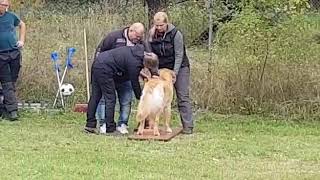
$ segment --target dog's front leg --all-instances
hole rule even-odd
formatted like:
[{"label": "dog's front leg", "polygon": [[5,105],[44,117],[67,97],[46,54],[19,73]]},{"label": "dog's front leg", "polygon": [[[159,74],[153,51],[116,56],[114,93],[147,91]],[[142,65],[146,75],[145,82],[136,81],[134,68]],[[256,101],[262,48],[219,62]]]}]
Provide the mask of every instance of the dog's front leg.
[{"label": "dog's front leg", "polygon": [[145,124],[144,126],[145,122],[144,120],[142,121],[140,121],[137,133],[139,135],[143,135],[144,129]]},{"label": "dog's front leg", "polygon": [[145,118],[142,118],[144,117],[140,115],[142,114],[138,114],[137,117],[137,119],[139,123],[139,125],[137,133],[139,135],[143,135],[145,124]]}]

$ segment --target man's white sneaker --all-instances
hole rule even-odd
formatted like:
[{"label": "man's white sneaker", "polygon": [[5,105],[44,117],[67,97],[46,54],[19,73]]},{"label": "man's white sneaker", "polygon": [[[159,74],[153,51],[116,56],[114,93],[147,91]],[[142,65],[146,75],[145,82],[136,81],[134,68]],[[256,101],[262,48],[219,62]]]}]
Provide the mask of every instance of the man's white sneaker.
[{"label": "man's white sneaker", "polygon": [[119,126],[116,128],[118,132],[120,132],[122,134],[128,134],[129,133],[128,130],[128,126],[124,124],[121,124],[121,126]]},{"label": "man's white sneaker", "polygon": [[106,123],[105,123],[101,126],[100,127],[100,134],[106,134]]}]

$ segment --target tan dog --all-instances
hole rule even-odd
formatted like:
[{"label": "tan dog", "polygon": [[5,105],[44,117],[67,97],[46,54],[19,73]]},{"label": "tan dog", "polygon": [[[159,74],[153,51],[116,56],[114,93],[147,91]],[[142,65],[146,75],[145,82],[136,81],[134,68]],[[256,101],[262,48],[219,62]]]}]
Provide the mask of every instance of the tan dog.
[{"label": "tan dog", "polygon": [[139,126],[137,134],[142,136],[145,124],[145,120],[147,119],[152,122],[153,126],[154,136],[160,136],[159,129],[159,124],[160,114],[164,116],[166,132],[171,133],[172,131],[170,127],[171,113],[171,103],[173,99],[173,84],[176,78],[175,74],[172,70],[166,69],[160,69],[159,73],[160,77],[158,78],[151,78],[145,83],[138,107],[138,111],[136,119],[139,123]]}]

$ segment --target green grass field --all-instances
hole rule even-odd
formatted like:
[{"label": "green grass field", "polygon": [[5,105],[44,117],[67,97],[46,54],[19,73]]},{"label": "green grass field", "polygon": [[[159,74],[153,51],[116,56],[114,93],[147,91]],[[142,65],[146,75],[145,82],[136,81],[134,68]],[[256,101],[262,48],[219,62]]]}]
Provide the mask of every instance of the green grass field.
[{"label": "green grass field", "polygon": [[[147,141],[130,141],[126,137],[95,135],[89,135],[82,132],[86,115],[73,113],[65,115],[56,115],[29,113],[23,113],[22,121],[16,122],[0,121],[0,179],[146,179],[233,179],[320,179],[320,122],[291,122],[279,119],[263,118],[255,116],[197,115],[196,128],[194,135],[180,135],[169,142]],[[131,123],[131,129],[135,126]]]}]

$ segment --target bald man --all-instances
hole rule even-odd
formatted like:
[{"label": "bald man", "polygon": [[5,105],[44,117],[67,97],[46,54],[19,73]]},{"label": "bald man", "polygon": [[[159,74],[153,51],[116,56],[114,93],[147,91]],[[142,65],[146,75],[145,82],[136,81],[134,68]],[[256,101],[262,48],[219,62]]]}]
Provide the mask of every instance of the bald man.
[{"label": "bald man", "polygon": [[[104,97],[102,97],[100,102],[97,108],[97,113],[96,115],[100,125],[100,133],[112,133],[117,130],[122,134],[128,134],[128,122],[131,111],[132,93],[132,87],[131,82],[125,79],[128,75],[123,72],[118,72],[115,78],[115,82],[122,82],[115,84],[116,91],[120,107],[120,115],[118,120],[118,124],[115,123],[114,119],[106,118],[106,116],[111,116],[105,113],[105,104]],[[96,49],[95,58],[99,55],[98,54],[109,50],[125,46],[134,46],[137,44],[142,44],[144,35],[144,24],[137,22],[128,27],[108,33],[100,43]]]}]

